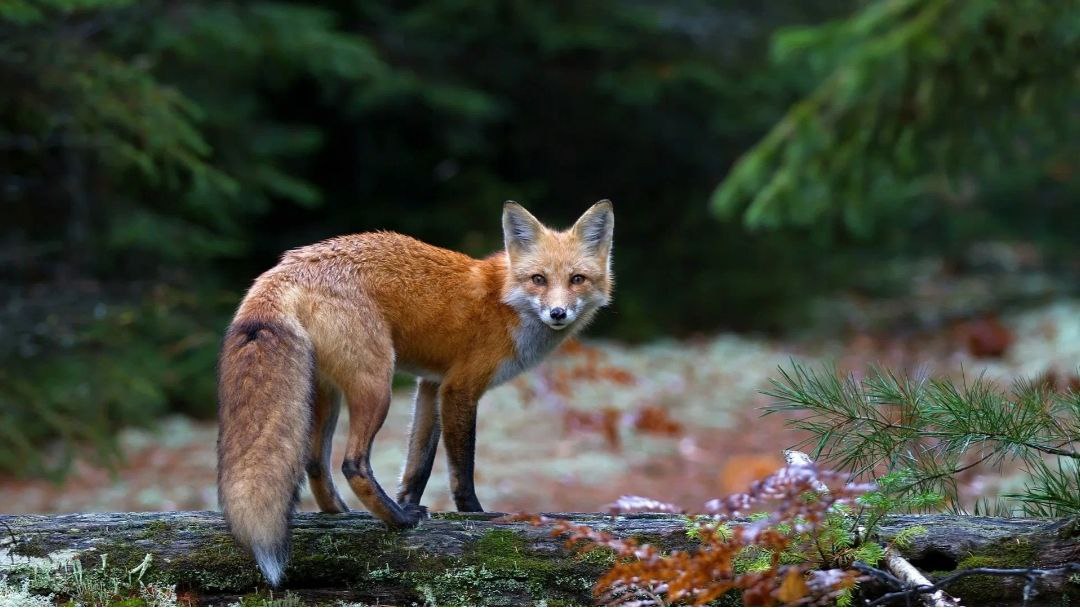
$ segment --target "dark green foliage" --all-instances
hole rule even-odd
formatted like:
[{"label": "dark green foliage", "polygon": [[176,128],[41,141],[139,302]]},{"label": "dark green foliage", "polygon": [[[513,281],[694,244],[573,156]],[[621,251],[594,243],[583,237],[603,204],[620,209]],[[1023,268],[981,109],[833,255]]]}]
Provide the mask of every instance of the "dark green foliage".
[{"label": "dark green foliage", "polygon": [[[213,366],[220,336],[245,282],[221,281],[220,262],[248,254],[257,235],[249,223],[279,201],[311,208],[320,202],[320,191],[292,170],[297,160],[311,154],[323,140],[319,128],[274,117],[273,97],[305,79],[316,96],[350,95],[384,68],[364,39],[336,30],[336,15],[324,9],[277,3],[184,3],[106,1],[54,1],[0,6],[0,87],[14,94],[0,101],[0,157],[13,225],[4,238],[18,249],[6,280],[35,287],[33,292],[4,291],[12,332],[0,346],[0,400],[3,437],[0,470],[29,474],[63,474],[76,447],[90,442],[105,461],[116,457],[112,439],[121,424],[151,425],[165,411],[181,411],[209,418],[215,413]],[[41,441],[54,443],[41,454]]]},{"label": "dark green foliage", "polygon": [[[187,3],[178,6],[110,0],[79,2],[53,1],[35,3],[28,14],[18,4],[0,11],[0,78],[15,94],[0,105],[7,164],[27,188],[5,195],[16,203],[16,221],[28,229],[29,237],[58,236],[57,222],[66,223],[65,259],[81,271],[145,273],[158,263],[197,263],[246,253],[251,239],[244,222],[266,211],[274,198],[308,206],[319,203],[319,191],[287,167],[315,150],[322,138],[316,127],[277,119],[268,102],[302,78],[311,79],[311,95],[340,95],[378,75],[383,67],[363,39],[337,31],[333,12],[283,3]],[[63,193],[48,193],[39,183],[55,174],[64,177]],[[32,209],[23,202],[31,197],[38,205]]]},{"label": "dark green foliage", "polygon": [[728,214],[743,211],[748,226],[809,225],[832,219],[865,236],[875,224],[900,216],[925,215],[928,207],[972,202],[1004,181],[1022,180],[1030,191],[1041,183],[1068,183],[1075,198],[1077,185],[1071,166],[1079,153],[1080,126],[1075,114],[1080,82],[1074,59],[1080,55],[1080,12],[1075,2],[1043,2],[1036,0],[890,0],[868,3],[856,16],[823,25],[786,30],[774,37],[773,54],[780,64],[801,67],[808,96],[790,109],[757,146],[747,153],[713,196],[714,207]]},{"label": "dark green foliage", "polygon": [[[113,457],[112,436],[124,424],[148,425],[168,410],[213,415],[213,366],[218,337],[243,289],[285,249],[349,231],[388,228],[480,255],[499,248],[498,208],[507,197],[526,202],[551,223],[567,222],[595,199],[611,196],[620,208],[619,307],[600,329],[636,339],[733,322],[776,320],[788,302],[767,297],[807,289],[800,258],[775,255],[787,237],[752,242],[736,225],[718,226],[702,203],[710,183],[752,134],[764,130],[790,99],[785,80],[763,75],[760,52],[773,25],[837,14],[846,1],[805,9],[794,3],[760,13],[747,2],[720,11],[707,5],[683,8],[712,18],[697,40],[668,5],[437,2],[405,7],[383,3],[187,2],[112,0],[48,0],[0,5],[0,118],[0,198],[8,215],[0,233],[5,333],[0,340],[4,431],[11,440],[0,453],[0,471],[61,474],[75,446],[91,442],[105,459]],[[761,23],[751,31],[727,34],[725,16]],[[793,282],[776,286],[761,281],[759,270],[773,269]],[[673,270],[687,270],[682,292],[668,290]],[[60,443],[40,455],[43,440]]]},{"label": "dark green foliage", "polygon": [[[517,198],[553,224],[568,223],[596,198],[611,197],[618,211],[615,306],[597,321],[595,331],[633,340],[735,327],[778,331],[806,320],[808,298],[851,286],[869,293],[901,289],[905,279],[883,280],[882,267],[928,248],[958,248],[973,237],[1004,236],[1043,240],[1067,255],[1075,252],[1074,181],[1052,138],[1075,135],[1068,108],[1069,56],[1077,28],[1056,4],[880,3],[839,22],[859,4],[853,1],[574,3],[439,0],[414,4],[244,1],[17,0],[0,3],[0,197],[5,214],[0,236],[0,419],[13,441],[0,449],[0,471],[61,473],[74,446],[88,441],[110,458],[112,435],[125,424],[148,424],[169,410],[212,415],[214,354],[219,336],[243,290],[286,249],[355,230],[393,229],[479,256],[500,248],[500,202]],[[931,90],[934,108],[952,108],[985,80],[987,107],[971,118],[995,126],[971,146],[980,149],[1013,127],[1032,133],[1030,152],[1000,159],[1013,169],[997,177],[998,195],[969,208],[926,206],[868,232],[866,242],[827,241],[834,224],[753,234],[739,221],[716,219],[707,202],[715,183],[751,144],[761,138],[801,95],[812,96],[799,107],[838,108],[839,140],[821,139],[820,113],[801,118],[808,127],[778,144],[808,164],[781,168],[798,188],[785,202],[815,197],[843,201],[844,218],[863,229],[863,211],[892,210],[940,157],[956,167],[967,161],[952,144],[971,127],[933,114],[907,139],[875,159],[845,145],[869,116],[877,143],[896,133],[893,97],[930,70],[953,65],[957,49],[975,57],[962,81]],[[740,209],[768,177],[742,170],[755,159],[781,154],[758,148],[734,172],[730,210]],[[838,94],[834,74],[848,64],[890,77],[859,80]],[[852,198],[853,174],[872,172],[886,185],[864,198]],[[814,158],[866,159],[863,171],[833,164],[823,173]],[[879,43],[912,60],[881,66]],[[1000,23],[1000,36],[973,43],[971,33]],[[1013,204],[1030,193],[1039,184],[1034,214]],[[920,28],[883,38],[908,19]],[[928,10],[941,11],[941,23],[916,18]],[[917,163],[888,165],[913,152]],[[1055,90],[1046,75],[1062,73]],[[995,168],[979,163],[979,177]]]},{"label": "dark green foliage", "polygon": [[113,441],[118,423],[153,426],[159,416],[170,410],[208,418],[216,414],[213,368],[219,343],[220,330],[227,322],[227,310],[235,299],[235,293],[191,293],[162,284],[143,287],[139,301],[109,303],[99,292],[79,294],[79,300],[90,303],[88,314],[79,304],[21,303],[29,321],[41,306],[51,309],[13,351],[0,354],[6,366],[0,370],[0,466],[20,473],[63,476],[78,447],[87,442],[97,449],[101,458],[110,464],[117,456]]},{"label": "dark green foliage", "polygon": [[[1007,393],[982,378],[960,386],[943,379],[913,379],[882,370],[872,370],[861,380],[813,371],[793,362],[790,370],[780,369],[780,377],[766,393],[777,400],[767,411],[797,411],[787,423],[810,434],[815,456],[839,469],[850,470],[857,476],[867,474],[881,475],[879,491],[863,500],[882,514],[894,510],[926,510],[946,501],[958,509],[963,509],[958,500],[956,475],[978,466],[1000,466],[1007,460],[1017,460],[1031,479],[1026,492],[1009,495],[1028,514],[1047,516],[1076,515],[1080,510],[1076,492],[1080,487],[1080,395],[1075,391],[1055,391],[1046,384],[1017,381]],[[998,504],[1000,511],[1011,511],[1007,505]]]}]

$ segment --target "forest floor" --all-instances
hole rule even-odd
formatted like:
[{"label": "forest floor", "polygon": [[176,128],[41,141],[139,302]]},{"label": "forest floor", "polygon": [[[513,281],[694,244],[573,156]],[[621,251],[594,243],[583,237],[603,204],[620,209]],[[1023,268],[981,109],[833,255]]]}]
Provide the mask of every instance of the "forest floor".
[{"label": "forest floor", "polygon": [[[624,494],[646,495],[697,510],[704,501],[737,490],[780,465],[781,451],[800,442],[800,435],[785,426],[783,416],[761,416],[768,380],[793,359],[815,367],[831,367],[857,375],[873,362],[906,371],[971,378],[981,375],[1005,385],[1017,377],[1048,377],[1063,381],[1076,376],[1080,357],[1080,302],[1060,299],[998,316],[980,316],[933,325],[922,331],[841,334],[842,340],[779,340],[729,334],[686,341],[664,341],[635,346],[593,339],[568,344],[541,367],[485,395],[480,406],[476,478],[479,498],[488,510],[596,511]],[[128,430],[120,435],[126,462],[114,473],[81,461],[62,485],[36,480],[0,479],[0,513],[58,513],[113,510],[143,511],[217,508],[215,489],[216,424],[171,416],[154,431]],[[403,458],[411,408],[411,391],[396,392],[389,417],[376,440],[372,461],[382,486],[393,491]],[[966,499],[1018,487],[1017,475],[987,470],[965,476],[962,493]],[[442,449],[424,501],[433,510],[452,510]],[[334,446],[334,466],[341,463],[348,417],[343,414]],[[353,509],[361,509],[339,473],[334,480]],[[305,487],[302,508],[316,509]]]}]

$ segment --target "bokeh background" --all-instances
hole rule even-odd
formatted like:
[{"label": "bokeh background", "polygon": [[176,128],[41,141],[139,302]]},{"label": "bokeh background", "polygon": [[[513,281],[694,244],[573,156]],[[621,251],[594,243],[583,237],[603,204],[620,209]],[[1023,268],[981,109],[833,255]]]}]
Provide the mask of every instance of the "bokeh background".
[{"label": "bokeh background", "polygon": [[[859,374],[871,363],[950,376],[1041,377],[1067,385],[1080,363],[1080,63],[1080,14],[1075,3],[1026,0],[525,1],[314,1],[7,0],[0,7],[0,512],[214,508],[214,364],[222,330],[248,284],[286,249],[343,233],[389,228],[480,257],[501,248],[500,203],[515,198],[552,225],[567,225],[597,198],[616,203],[615,300],[586,335],[549,364],[488,395],[481,404],[477,488],[488,509],[594,510],[623,493],[646,494],[694,507],[778,466],[781,450],[799,441],[779,417],[761,418],[769,377],[792,358]],[[392,488],[405,447],[410,382],[402,379],[389,420],[377,443],[376,472]],[[964,482],[970,495],[1009,488],[1011,474],[969,473]],[[441,458],[426,500],[436,510],[450,507]]]}]

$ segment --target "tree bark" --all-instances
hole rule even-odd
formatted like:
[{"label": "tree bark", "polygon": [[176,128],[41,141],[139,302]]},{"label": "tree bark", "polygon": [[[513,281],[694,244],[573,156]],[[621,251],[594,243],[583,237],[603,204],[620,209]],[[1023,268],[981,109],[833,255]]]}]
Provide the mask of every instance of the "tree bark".
[{"label": "tree bark", "polygon": [[[313,604],[344,602],[397,605],[427,604],[450,605],[589,605],[593,583],[613,561],[608,552],[570,550],[545,527],[493,521],[502,514],[438,513],[413,530],[391,531],[365,513],[328,514],[300,513],[293,519],[292,556],[284,584],[273,598],[292,597],[294,602]],[[264,602],[270,595],[250,558],[236,547],[217,512],[177,512],[169,513],[103,513],[50,516],[0,515],[0,574],[7,574],[11,584],[31,577],[31,588],[43,591],[54,585],[58,603],[77,598],[65,577],[77,560],[85,576],[177,586],[182,602],[211,604]],[[905,527],[918,525],[927,528],[902,554],[932,579],[961,567],[1046,567],[1080,559],[1080,520],[1014,519],[929,515],[885,518],[879,532],[885,542]],[[652,514],[614,518],[599,514],[555,514],[545,516],[565,518],[625,537],[634,536],[669,551],[694,547],[683,516]],[[949,594],[961,597],[961,605],[1004,605],[1020,603],[1024,579],[977,576],[949,585]],[[1080,602],[1080,584],[1063,579],[1047,578],[1039,582],[1036,603],[1059,604]],[[130,569],[147,567],[139,579]]]}]

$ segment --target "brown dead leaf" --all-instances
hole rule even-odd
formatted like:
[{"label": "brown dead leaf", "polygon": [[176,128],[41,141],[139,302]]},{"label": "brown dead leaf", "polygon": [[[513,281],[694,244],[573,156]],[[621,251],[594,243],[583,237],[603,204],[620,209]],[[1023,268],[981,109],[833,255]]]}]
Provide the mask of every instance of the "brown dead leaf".
[{"label": "brown dead leaf", "polygon": [[783,580],[776,596],[779,601],[788,604],[794,603],[806,597],[809,593],[806,583],[801,571],[794,569],[790,569],[786,574]]},{"label": "brown dead leaf", "polygon": [[963,345],[972,356],[982,358],[992,357],[997,358],[1003,356],[1015,340],[1014,334],[994,315],[990,315],[962,322],[954,326],[953,333],[957,341]]},{"label": "brown dead leaf", "polygon": [[594,411],[586,411],[570,408],[564,411],[562,415],[563,433],[588,432],[597,432],[602,434],[610,449],[616,451],[621,450],[621,439],[618,427],[620,412],[614,408],[608,407],[598,412]]},{"label": "brown dead leaf", "polygon": [[633,428],[640,433],[669,436],[681,436],[684,430],[683,425],[671,417],[666,407],[654,405],[645,405],[633,415]]}]

